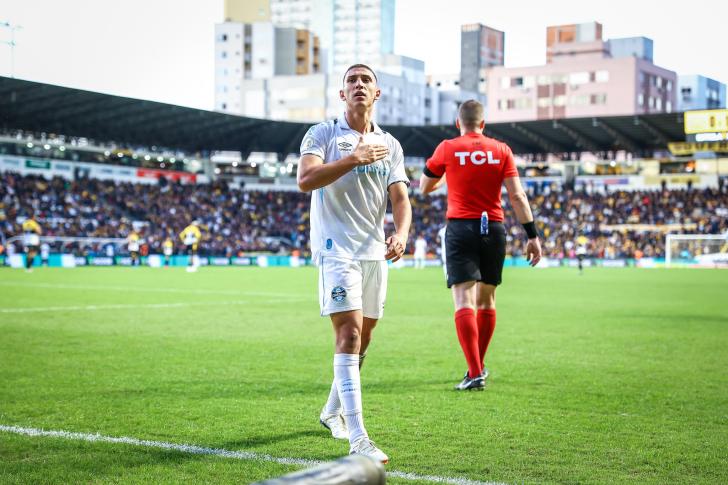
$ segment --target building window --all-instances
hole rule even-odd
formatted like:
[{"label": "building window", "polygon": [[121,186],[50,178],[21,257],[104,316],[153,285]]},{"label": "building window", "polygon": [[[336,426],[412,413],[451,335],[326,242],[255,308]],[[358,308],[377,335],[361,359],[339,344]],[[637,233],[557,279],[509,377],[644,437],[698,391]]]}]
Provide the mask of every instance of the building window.
[{"label": "building window", "polygon": [[607,95],[602,93],[603,94],[592,94],[590,98],[590,103],[593,105],[602,105],[606,104],[607,99]]},{"label": "building window", "polygon": [[560,96],[555,96],[553,100],[553,106],[565,106],[567,100],[566,96],[562,95],[558,95]]},{"label": "building window", "polygon": [[569,74],[569,84],[573,86],[578,85],[589,83],[590,77],[589,72],[575,72]]},{"label": "building window", "polygon": [[552,100],[553,99],[545,97],[547,98],[538,98],[537,105],[538,107],[542,108],[546,108],[551,106],[552,104]]},{"label": "building window", "polygon": [[510,77],[506,76],[505,76],[501,78],[501,89],[506,89],[510,87],[511,85],[511,81]]},{"label": "building window", "polygon": [[663,110],[662,109],[662,99],[660,98],[656,98],[656,109],[659,111]]},{"label": "building window", "polygon": [[227,59],[227,53],[226,51],[222,51],[221,54],[221,58],[225,59],[226,57]]},{"label": "building window", "polygon": [[672,84],[671,80],[666,80],[665,86],[667,91],[671,91],[672,89]]},{"label": "building window", "polygon": [[221,109],[225,110],[227,108],[227,104],[226,103],[222,103],[221,105]]},{"label": "building window", "polygon": [[222,34],[222,40],[223,42],[228,40],[228,38],[227,34]]},{"label": "building window", "polygon": [[608,82],[609,80],[609,71],[605,70],[600,70],[595,72],[595,81],[598,82]]},{"label": "building window", "polygon": [[639,106],[644,106],[644,94],[640,93],[637,98],[637,102]]},{"label": "building window", "polygon": [[671,113],[672,111],[672,105],[671,101],[667,100],[665,104],[665,110],[667,113]]}]

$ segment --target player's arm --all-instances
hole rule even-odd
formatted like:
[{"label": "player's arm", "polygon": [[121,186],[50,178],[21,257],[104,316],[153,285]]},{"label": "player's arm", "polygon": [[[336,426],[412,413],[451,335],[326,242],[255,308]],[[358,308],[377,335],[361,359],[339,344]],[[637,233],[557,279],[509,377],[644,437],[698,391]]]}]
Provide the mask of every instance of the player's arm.
[{"label": "player's arm", "polygon": [[386,240],[387,248],[387,252],[385,256],[387,260],[397,261],[401,258],[405,251],[412,218],[412,214],[407,185],[403,182],[395,182],[390,185],[388,189],[390,201],[391,201],[393,217],[395,228],[395,233]]},{"label": "player's arm", "polygon": [[299,189],[305,193],[331,184],[357,166],[367,165],[386,157],[389,149],[384,145],[364,143],[363,137],[360,137],[358,145],[350,155],[326,164],[320,156],[312,154],[303,154],[299,161],[297,179]]},{"label": "player's arm", "polygon": [[509,199],[518,220],[523,226],[527,234],[528,238],[526,249],[526,258],[530,262],[531,266],[535,266],[540,260],[542,255],[540,242],[527,196],[521,184],[518,176],[504,178],[504,182],[509,196]]}]

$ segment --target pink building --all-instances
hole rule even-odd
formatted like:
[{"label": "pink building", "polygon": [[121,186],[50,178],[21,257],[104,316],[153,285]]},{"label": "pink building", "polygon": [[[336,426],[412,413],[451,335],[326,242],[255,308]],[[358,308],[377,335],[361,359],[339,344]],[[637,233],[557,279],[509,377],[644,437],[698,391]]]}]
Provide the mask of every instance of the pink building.
[{"label": "pink building", "polygon": [[592,30],[598,38],[581,41],[557,42],[548,46],[548,52],[551,62],[543,66],[517,68],[495,67],[489,69],[487,75],[488,122],[526,121],[530,120],[672,112],[676,107],[677,76],[675,72],[655,66],[650,60],[633,56],[612,58],[608,43],[601,40],[601,26]]}]

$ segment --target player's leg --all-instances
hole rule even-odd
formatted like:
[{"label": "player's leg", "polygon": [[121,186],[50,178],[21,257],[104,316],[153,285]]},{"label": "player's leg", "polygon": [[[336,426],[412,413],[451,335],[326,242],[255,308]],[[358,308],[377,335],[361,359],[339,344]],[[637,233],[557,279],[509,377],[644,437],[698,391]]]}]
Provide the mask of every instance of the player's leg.
[{"label": "player's leg", "polygon": [[26,270],[31,272],[33,263],[36,254],[34,248],[29,246],[26,252]]},{"label": "player's leg", "polygon": [[[359,370],[361,370],[372,336],[373,331],[377,324],[383,308],[383,300],[386,294],[386,277],[384,287],[381,283],[381,276],[378,282],[375,278],[372,285],[372,279],[370,275],[369,280],[365,277],[363,293],[362,297],[365,315],[374,315],[377,318],[364,316],[362,322],[361,340],[359,354]],[[331,420],[331,416],[341,414],[341,405],[335,379],[332,384],[327,402],[321,416],[328,416]],[[387,271],[387,267],[385,262],[383,269],[379,268],[379,271]],[[346,436],[333,436],[339,438],[344,437],[348,437],[348,431]],[[322,417],[322,423],[328,427],[326,423]],[[364,301],[369,304],[365,306]],[[376,288],[369,288],[374,285]]]},{"label": "player's leg", "polygon": [[489,223],[489,234],[487,238],[483,238],[483,250],[481,254],[481,272],[482,278],[477,291],[477,317],[479,340],[479,352],[483,369],[484,380],[488,378],[488,371],[485,366],[485,356],[493,335],[496,323],[496,313],[495,296],[496,288],[502,281],[502,273],[506,251],[506,231],[502,223],[493,222]]},{"label": "player's leg", "polygon": [[[319,265],[319,297],[322,316],[331,315],[333,320],[333,315],[346,311],[361,310],[361,274],[360,269],[353,261],[337,258],[325,257]],[[327,401],[322,410],[320,416],[320,423],[330,430],[334,438],[341,439],[348,439],[349,435],[342,413],[342,409],[336,376],[334,376]],[[337,354],[339,336],[337,332]]]},{"label": "player's leg", "polygon": [[476,306],[476,288],[477,282],[472,280],[452,285],[452,293],[455,310],[455,322],[458,340],[468,365],[468,371],[466,378],[473,379],[481,375],[482,369],[482,363],[480,357],[478,342],[479,337],[475,310]]},{"label": "player's leg", "polygon": [[360,368],[372,338],[372,334],[378,322],[383,316],[388,284],[388,265],[386,261],[362,261],[362,266],[363,276],[362,301],[363,323],[360,354]]},{"label": "player's leg", "polygon": [[478,345],[478,333],[475,309],[476,305],[476,297],[475,290],[477,281],[481,279],[479,260],[480,256],[481,244],[479,230],[479,220],[450,220],[448,224],[445,238],[446,242],[447,286],[451,288],[455,310],[454,317],[458,340],[468,365],[468,371],[463,380],[455,389],[461,390],[482,388],[482,380],[479,380],[482,368]]},{"label": "player's leg", "polygon": [[384,463],[388,462],[388,457],[372,443],[364,426],[361,390],[361,381],[359,369],[359,353],[361,349],[361,334],[363,326],[363,319],[361,309],[330,315],[336,335],[336,353],[334,357],[334,376],[342,408],[342,412],[349,435],[350,453],[366,454]]},{"label": "player's leg", "polygon": [[489,373],[485,365],[485,357],[495,329],[496,323],[496,313],[495,298],[496,286],[479,282],[477,290],[477,316],[479,353],[483,367],[482,374],[486,380]]},{"label": "player's leg", "polygon": [[[364,427],[359,366],[360,361],[359,354],[362,349],[361,342],[364,324],[363,300],[364,272],[361,262],[335,258],[323,258],[320,269],[320,291],[322,314],[329,314],[334,328],[336,340],[336,352],[334,356],[334,378],[350,443],[350,453],[365,454],[386,464],[388,457],[372,443]],[[371,315],[367,312],[368,319],[375,315]]]}]

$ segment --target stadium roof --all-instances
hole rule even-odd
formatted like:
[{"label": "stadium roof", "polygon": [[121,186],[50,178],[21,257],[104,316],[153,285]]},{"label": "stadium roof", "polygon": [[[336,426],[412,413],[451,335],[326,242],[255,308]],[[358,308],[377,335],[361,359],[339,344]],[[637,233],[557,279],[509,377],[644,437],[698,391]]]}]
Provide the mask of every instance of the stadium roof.
[{"label": "stadium roof", "polygon": [[[128,144],[135,146],[159,146],[193,153],[222,150],[275,152],[283,155],[297,152],[301,141],[310,124],[255,119],[232,115],[4,77],[0,77],[0,124],[3,128],[60,134]],[[588,151],[599,153],[622,150],[642,155],[667,148],[668,142],[685,140],[682,113],[581,118],[486,124],[486,134],[508,143],[518,155],[535,155]],[[382,126],[398,139],[407,155],[427,157],[442,140],[458,135],[454,126]]]}]

